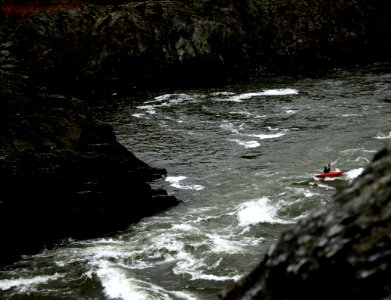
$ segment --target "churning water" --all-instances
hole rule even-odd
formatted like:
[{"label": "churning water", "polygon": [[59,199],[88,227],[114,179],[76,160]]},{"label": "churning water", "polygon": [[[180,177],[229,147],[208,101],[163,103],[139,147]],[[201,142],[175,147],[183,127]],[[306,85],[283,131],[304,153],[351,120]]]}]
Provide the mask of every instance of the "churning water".
[{"label": "churning water", "polygon": [[[376,152],[391,140],[391,71],[377,67],[372,69],[351,71],[337,71],[326,78],[293,80],[282,77],[213,89],[181,90],[147,93],[130,98],[110,99],[97,109],[99,118],[113,124],[119,141],[143,161],[154,167],[167,168],[168,176],[153,183],[155,188],[163,188],[184,202],[176,207],[155,216],[147,218],[116,235],[98,239],[69,242],[34,256],[28,256],[18,263],[0,271],[0,299],[216,299],[220,293],[253,269],[280,234],[299,220],[326,203],[337,190],[347,185],[360,174]],[[322,171],[325,163],[331,163],[332,168],[347,171],[342,177],[326,180],[315,179],[314,174]]]}]

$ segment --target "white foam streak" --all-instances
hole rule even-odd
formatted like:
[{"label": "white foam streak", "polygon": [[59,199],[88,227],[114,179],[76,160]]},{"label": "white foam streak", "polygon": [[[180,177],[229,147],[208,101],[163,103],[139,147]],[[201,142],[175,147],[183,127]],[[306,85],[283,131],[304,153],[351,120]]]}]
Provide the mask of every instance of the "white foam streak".
[{"label": "white foam streak", "polygon": [[287,223],[286,221],[279,219],[275,217],[276,211],[273,207],[268,205],[268,197],[263,197],[259,199],[247,202],[241,205],[238,210],[238,216],[239,226],[246,226],[264,222],[265,223]]},{"label": "white foam streak", "polygon": [[215,96],[227,96],[232,95],[235,93],[231,92],[215,92],[210,95]]},{"label": "white foam streak", "polygon": [[375,137],[373,138],[377,139],[381,139],[379,140],[384,139],[391,139],[391,130],[388,135],[380,134],[379,134]]},{"label": "white foam streak", "polygon": [[173,298],[178,299],[192,300],[196,300],[199,299],[195,297],[184,292],[172,292],[172,293],[175,297]]},{"label": "white foam streak", "polygon": [[273,89],[265,90],[263,93],[263,95],[274,96],[287,95],[291,95],[298,94],[298,90],[296,89],[289,88],[286,88],[282,89]]},{"label": "white foam streak", "polygon": [[197,190],[195,191],[203,190],[204,188],[204,186],[200,185],[184,185],[180,182],[186,179],[188,178],[185,176],[168,176],[170,177],[166,177],[165,181],[169,182],[171,186],[179,189],[188,190]]},{"label": "white foam streak", "polygon": [[329,185],[323,184],[321,179],[318,178],[314,179],[318,181],[317,186],[326,190],[335,190],[335,187],[333,187]]},{"label": "white foam streak", "polygon": [[345,117],[361,117],[364,115],[356,114],[343,114],[340,116]]},{"label": "white foam streak", "polygon": [[150,105],[145,105],[143,106],[137,106],[138,109],[141,109],[146,111],[146,113],[151,114],[149,115],[156,114],[156,111],[154,106]]},{"label": "white foam streak", "polygon": [[285,135],[287,133],[280,132],[279,133],[265,134],[256,134],[250,135],[248,136],[256,137],[262,140],[265,139],[271,139],[280,137]]},{"label": "white foam streak", "polygon": [[245,93],[233,96],[227,99],[230,101],[236,102],[240,102],[243,100],[249,99],[254,97],[263,96],[278,96],[291,95],[298,94],[298,90],[289,88],[285,88],[287,89],[270,89],[258,92]]},{"label": "white foam streak", "polygon": [[145,114],[140,113],[136,113],[131,115],[134,117],[137,118],[142,118]]},{"label": "white foam streak", "polygon": [[16,288],[21,292],[27,292],[36,289],[36,286],[42,284],[48,283],[49,281],[56,280],[65,276],[55,273],[57,274],[55,274],[51,276],[39,276],[28,278],[24,278],[8,279],[0,280],[0,290],[7,290],[12,288]]},{"label": "white foam streak", "polygon": [[344,174],[348,179],[349,180],[351,181],[358,177],[360,175],[361,175],[364,170],[364,168],[357,168],[359,169],[355,169],[345,172]]},{"label": "white foam streak", "polygon": [[106,296],[111,299],[132,300],[166,299],[171,299],[170,294],[175,295],[175,299],[195,299],[193,296],[187,293],[178,291],[172,292],[166,290],[158,286],[142,280],[138,280],[130,277],[126,274],[127,270],[117,265],[111,264],[106,261],[99,264],[99,268],[96,273],[100,279],[103,287],[103,290]]},{"label": "white foam streak", "polygon": [[304,197],[309,198],[316,195],[320,195],[317,193],[311,192],[310,190],[303,188],[297,188],[287,187],[287,189],[292,190],[295,192],[299,193],[300,194],[304,195]]},{"label": "white foam streak", "polygon": [[242,129],[239,125],[239,129],[235,128],[234,124],[226,122],[222,122],[224,123],[220,125],[220,128],[224,130],[230,131],[230,132],[235,134],[239,134],[239,130]]},{"label": "white foam streak", "polygon": [[188,224],[176,224],[172,226],[172,229],[176,231],[180,231],[192,233],[190,232],[198,232],[199,230],[193,226],[192,226]]},{"label": "white foam streak", "polygon": [[128,300],[147,300],[148,296],[139,289],[137,285],[131,278],[129,278],[122,273],[120,268],[113,268],[110,264],[106,262],[102,262],[100,265],[100,269],[97,271],[97,275],[100,279],[104,290],[104,293],[110,298]]},{"label": "white foam streak", "polygon": [[206,236],[210,239],[213,244],[212,248],[214,253],[237,253],[243,251],[242,246],[241,248],[242,243],[233,241],[228,239],[225,239],[220,236],[216,234],[209,234]]},{"label": "white foam streak", "polygon": [[255,148],[260,146],[260,143],[256,141],[245,141],[234,139],[230,141],[233,141],[240,145],[240,146],[244,146],[246,148]]},{"label": "white foam streak", "polygon": [[375,153],[378,151],[376,150],[369,150],[357,148],[353,148],[355,149],[349,149],[340,151],[343,153],[353,153],[358,152],[371,153]]},{"label": "white foam streak", "polygon": [[207,274],[192,272],[187,273],[193,277],[190,279],[195,280],[205,280],[212,281],[210,280],[217,281],[225,281],[230,280],[237,281],[241,278],[239,275],[233,276],[220,276],[209,274]]},{"label": "white foam streak", "polygon": [[188,100],[193,98],[193,95],[186,94],[182,93],[174,93],[172,94],[166,94],[159,96],[155,97],[154,100],[147,101],[144,103],[153,103],[167,101],[180,99],[178,100]]}]

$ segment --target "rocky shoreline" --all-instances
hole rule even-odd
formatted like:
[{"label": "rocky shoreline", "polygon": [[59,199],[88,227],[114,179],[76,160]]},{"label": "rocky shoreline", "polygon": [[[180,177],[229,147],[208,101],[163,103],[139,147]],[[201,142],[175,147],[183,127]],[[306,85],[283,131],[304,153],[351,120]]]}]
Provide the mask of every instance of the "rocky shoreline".
[{"label": "rocky shoreline", "polygon": [[[63,238],[87,238],[120,230],[144,217],[178,204],[179,200],[160,190],[152,190],[148,183],[165,175],[165,170],[153,168],[138,160],[132,153],[117,142],[111,126],[94,119],[90,110],[96,98],[114,93],[127,94],[142,89],[224,84],[247,78],[283,74],[305,76],[334,68],[390,59],[391,41],[391,3],[387,1],[288,1],[248,0],[237,2],[227,0],[213,1],[132,1],[110,5],[89,1],[73,7],[49,9],[51,1],[47,0],[42,10],[17,15],[2,11],[0,18],[0,224],[3,245],[0,257],[0,264],[5,265],[18,259],[21,254],[32,253],[53,245]],[[7,1],[17,5],[18,1]]]},{"label": "rocky shoreline", "polygon": [[166,170],[153,168],[138,159],[130,152],[117,142],[111,126],[94,119],[87,103],[76,98],[59,95],[49,95],[38,89],[27,88],[25,83],[14,76],[1,74],[0,109],[0,224],[3,248],[1,249],[0,264],[5,265],[17,260],[20,255],[33,253],[45,247],[49,248],[64,239],[71,238],[75,239],[96,237],[123,229],[142,218],[164,210],[179,203],[175,197],[167,195],[166,190],[152,190],[148,183],[165,175]]}]

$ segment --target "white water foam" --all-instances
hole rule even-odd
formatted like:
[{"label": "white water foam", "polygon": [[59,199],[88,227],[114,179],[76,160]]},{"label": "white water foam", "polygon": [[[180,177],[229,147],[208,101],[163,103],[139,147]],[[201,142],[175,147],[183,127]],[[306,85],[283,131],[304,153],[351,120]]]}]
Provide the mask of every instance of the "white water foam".
[{"label": "white water foam", "polygon": [[386,139],[391,139],[391,130],[388,135],[383,134],[379,134],[373,138],[377,139],[381,139],[379,140]]},{"label": "white water foam", "polygon": [[364,168],[359,168],[357,169],[353,169],[344,173],[344,174],[350,182],[351,181],[352,181],[360,175],[361,175],[364,170]]},{"label": "white water foam", "polygon": [[240,276],[236,274],[229,277],[227,274],[222,275],[208,274],[204,271],[209,270],[217,269],[221,262],[222,258],[219,259],[211,265],[209,261],[207,265],[204,261],[204,259],[196,258],[188,254],[187,258],[177,262],[173,270],[175,274],[183,276],[185,274],[189,275],[191,278],[189,279],[193,281],[197,280],[220,281],[234,280],[235,281],[239,280]]},{"label": "white water foam", "polygon": [[194,300],[195,298],[191,295],[185,292],[176,291],[172,292],[166,290],[158,286],[142,280],[138,280],[130,277],[126,274],[126,269],[110,263],[106,261],[104,262],[100,261],[99,268],[96,273],[100,279],[106,296],[110,299],[133,300],[165,299],[169,299],[173,298],[178,299]]},{"label": "white water foam", "polygon": [[210,94],[213,96],[229,96],[235,94],[232,92],[215,92]]},{"label": "white water foam", "polygon": [[278,133],[271,133],[267,134],[269,133],[263,134],[255,134],[249,135],[247,136],[256,137],[262,140],[265,139],[271,139],[278,138],[287,134],[284,132],[280,132]]},{"label": "white water foam", "polygon": [[143,103],[152,103],[168,101],[173,101],[171,100],[177,101],[181,101],[193,99],[196,95],[181,93],[174,93],[172,94],[166,94],[155,97],[154,100],[146,101]]},{"label": "white water foam", "polygon": [[205,280],[212,281],[210,280],[217,281],[226,281],[230,280],[237,281],[242,277],[238,275],[232,276],[219,276],[211,274],[207,274],[194,272],[187,272],[192,278],[190,279],[195,280]]},{"label": "white water foam", "polygon": [[154,100],[143,102],[145,103],[164,102],[161,104],[155,106],[170,106],[180,104],[184,102],[192,101],[192,102],[196,101],[196,102],[206,97],[206,95],[200,94],[189,94],[179,93],[176,93],[172,94],[168,94],[160,96],[155,97]]},{"label": "white water foam", "polygon": [[235,241],[223,238],[222,236],[215,234],[208,234],[206,235],[212,243],[214,245],[210,248],[212,248],[214,253],[238,253],[242,252],[242,242]]},{"label": "white water foam", "polygon": [[199,231],[196,227],[192,226],[189,224],[174,224],[172,227],[173,230],[175,231],[192,232],[197,232]]},{"label": "white water foam", "polygon": [[229,114],[234,115],[240,115],[254,119],[262,119],[267,117],[267,115],[265,114],[261,115],[255,114],[251,112],[245,111],[230,111]]},{"label": "white water foam", "polygon": [[142,113],[136,113],[131,115],[136,118],[141,118],[146,115]]},{"label": "white water foam", "polygon": [[8,279],[0,280],[0,290],[7,290],[13,288],[17,289],[20,293],[26,292],[30,292],[36,290],[40,284],[45,284],[51,281],[64,277],[65,276],[55,273],[57,274],[55,274],[51,276],[37,276],[29,278],[22,278]]},{"label": "white water foam", "polygon": [[314,196],[316,195],[320,195],[317,193],[315,193],[307,189],[303,188],[299,188],[287,187],[288,190],[292,190],[294,192],[299,194],[304,195],[305,198],[309,198]]},{"label": "white water foam", "polygon": [[229,122],[224,121],[220,126],[221,129],[228,131],[235,134],[239,134],[239,130],[242,130],[243,128],[243,124],[235,127],[235,125]]},{"label": "white water foam", "polygon": [[364,115],[358,114],[343,114],[340,116],[345,117],[361,117]]},{"label": "white water foam", "polygon": [[105,293],[108,297],[112,299],[135,300],[146,300],[149,298],[147,294],[143,293],[142,289],[137,286],[134,281],[121,272],[122,269],[113,267],[112,265],[104,261],[100,262],[99,269],[96,273],[99,278],[101,282]]},{"label": "white water foam", "polygon": [[370,153],[375,153],[378,151],[376,150],[369,150],[357,148],[353,148],[355,149],[348,149],[340,151],[343,153],[348,153],[348,154],[357,152]]},{"label": "white water foam", "polygon": [[269,199],[266,197],[262,197],[262,198],[255,200],[250,201],[243,204],[239,206],[238,211],[238,216],[239,226],[243,226],[253,225],[259,223],[288,223],[285,221],[275,217],[276,213],[276,209],[268,204]]},{"label": "white water foam", "polygon": [[256,141],[244,141],[236,139],[231,139],[231,141],[235,142],[241,146],[244,146],[246,148],[255,148],[260,146],[260,143]]},{"label": "white water foam", "polygon": [[156,111],[154,106],[152,105],[146,105],[142,106],[137,106],[138,109],[141,109],[147,111],[145,112],[151,115],[156,114]]},{"label": "white water foam", "polygon": [[176,299],[192,300],[196,300],[199,299],[185,292],[181,292],[175,291],[177,292],[172,292],[173,298]]},{"label": "white water foam", "polygon": [[284,110],[284,114],[289,115],[291,115],[297,113],[297,110],[295,109],[289,108],[285,108]]},{"label": "white water foam", "polygon": [[365,157],[358,157],[353,160],[355,162],[360,162],[360,163],[364,162],[366,164],[370,162],[370,159],[369,159]]},{"label": "white water foam", "polygon": [[[205,95],[193,94],[167,94],[159,96],[158,96],[154,98],[154,100],[145,101],[143,105],[137,106],[138,109],[144,110],[147,114],[151,115],[156,114],[156,109],[164,107],[168,107],[172,106],[177,105],[183,102],[193,101],[197,101],[201,98],[205,98]],[[133,114],[134,117],[138,117],[143,116],[143,114],[137,113],[138,114]]]},{"label": "white water foam", "polygon": [[186,179],[188,178],[185,176],[168,176],[170,177],[166,177],[165,181],[169,182],[171,186],[179,189],[188,190],[198,190],[196,191],[203,190],[204,188],[204,186],[200,185],[184,185],[180,182]]},{"label": "white water foam", "polygon": [[336,188],[332,186],[325,184],[321,183],[324,182],[319,178],[315,178],[315,179],[317,182],[317,186],[323,189],[328,190],[335,190]]},{"label": "white water foam", "polygon": [[263,96],[278,96],[291,95],[298,94],[298,90],[290,88],[286,88],[284,89],[270,89],[258,92],[246,93],[241,94],[233,96],[227,99],[229,101],[237,102],[241,102],[243,100],[249,99],[254,97]]}]

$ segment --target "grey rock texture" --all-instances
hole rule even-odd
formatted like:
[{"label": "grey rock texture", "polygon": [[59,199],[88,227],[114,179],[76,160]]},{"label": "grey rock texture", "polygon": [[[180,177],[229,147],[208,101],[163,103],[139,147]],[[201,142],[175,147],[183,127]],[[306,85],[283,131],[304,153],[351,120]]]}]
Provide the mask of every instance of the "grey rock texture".
[{"label": "grey rock texture", "polygon": [[328,204],[322,207],[284,233],[270,249],[256,269],[222,297],[224,300],[237,299],[353,299],[391,299],[391,283],[389,279],[391,274],[391,154],[391,145],[378,153],[362,175],[357,178],[353,184],[337,193]]},{"label": "grey rock texture", "polygon": [[391,39],[390,2],[385,0],[375,1],[355,1],[349,0],[327,1],[282,0],[208,1],[142,1],[108,5],[98,5],[89,0],[77,8],[26,14],[20,17],[0,16],[0,69],[16,71],[62,92],[75,93],[92,89],[101,92],[116,90],[131,90],[135,88],[200,85],[226,83],[234,80],[273,73],[307,74],[338,67],[390,59]]}]

